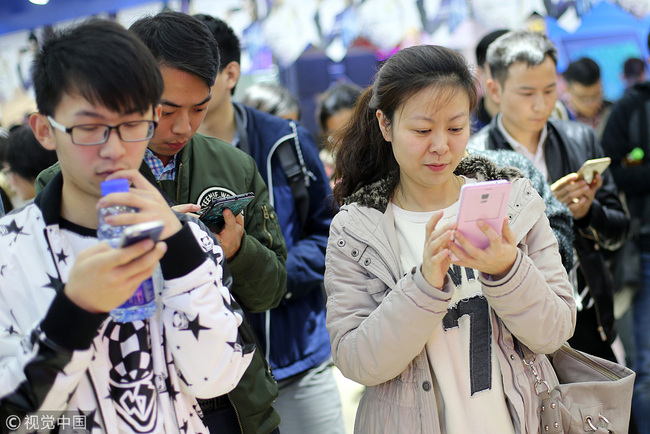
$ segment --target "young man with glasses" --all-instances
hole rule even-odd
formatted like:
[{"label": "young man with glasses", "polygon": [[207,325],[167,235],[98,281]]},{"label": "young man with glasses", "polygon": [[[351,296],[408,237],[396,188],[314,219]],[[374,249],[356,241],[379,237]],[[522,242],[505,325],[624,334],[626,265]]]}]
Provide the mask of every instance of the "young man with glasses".
[{"label": "young man with glasses", "polygon": [[[30,126],[43,147],[56,151],[61,169],[31,205],[0,219],[0,400],[0,424],[11,430],[20,428],[29,431],[83,429],[92,432],[206,432],[206,428],[196,411],[197,399],[222,394],[233,388],[252,359],[253,343],[244,338],[243,314],[222,282],[227,278],[222,247],[212,243],[208,229],[193,217],[174,213],[160,193],[138,172],[147,144],[154,134],[163,82],[154,59],[141,42],[120,25],[106,21],[91,21],[52,35],[36,58],[33,73],[38,112],[30,117]],[[119,249],[97,240],[98,207],[129,206],[137,211],[113,216],[107,223],[120,226],[159,220],[165,224],[158,243],[147,240]],[[118,323],[107,314],[128,300],[143,280],[152,276],[158,309],[149,319]],[[123,178],[131,184],[130,192],[101,195],[102,181]]]},{"label": "young man with glasses", "polygon": [[[607,155],[611,157],[610,169],[620,191],[624,194],[631,221],[631,236],[625,248],[620,250],[622,274],[625,280],[637,286],[631,306],[632,349],[632,368],[636,374],[632,404],[638,427],[647,433],[650,429],[650,332],[650,261],[650,81],[644,81],[631,86],[613,107],[602,137],[602,146]],[[650,49],[650,32],[646,40],[646,47]]]},{"label": "young man with glasses", "polygon": [[612,107],[612,103],[604,99],[600,70],[598,64],[593,60],[587,57],[583,57],[569,64],[563,75],[568,87],[568,91],[560,98],[567,108],[571,119],[576,120],[592,127],[596,130],[599,139],[601,138]]}]

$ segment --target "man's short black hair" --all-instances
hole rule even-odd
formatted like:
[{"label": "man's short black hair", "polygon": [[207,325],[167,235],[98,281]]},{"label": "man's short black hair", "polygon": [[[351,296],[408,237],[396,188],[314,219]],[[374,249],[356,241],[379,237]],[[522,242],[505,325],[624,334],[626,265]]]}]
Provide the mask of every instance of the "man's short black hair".
[{"label": "man's short black hair", "polygon": [[219,71],[223,70],[229,63],[233,61],[239,64],[241,63],[241,51],[239,39],[231,27],[227,23],[222,20],[209,15],[202,14],[198,14],[193,16],[195,17],[205,24],[218,43],[220,56],[221,56],[221,64]]},{"label": "man's short black hair", "polygon": [[334,84],[317,97],[316,112],[316,116],[321,132],[325,132],[327,120],[336,113],[344,109],[352,109],[363,92],[363,88],[353,83],[343,82],[339,82]]},{"label": "man's short black hair", "polygon": [[646,66],[645,62],[641,58],[633,57],[628,59],[624,62],[623,71],[624,77],[627,79],[634,79],[641,76],[645,72]]},{"label": "man's short black hair", "polygon": [[130,30],[136,34],[149,49],[160,65],[184,71],[197,76],[209,87],[213,87],[219,68],[220,58],[218,45],[213,35],[201,21],[187,14],[179,12],[166,11],[153,16],[141,18],[131,25]]},{"label": "man's short black hair", "polygon": [[143,113],[159,103],[163,88],[163,81],[154,58],[146,47],[131,33],[117,23],[105,20],[92,19],[81,24],[64,30],[55,32],[45,40],[41,49],[35,58],[32,74],[38,111],[43,114],[52,116],[63,95],[78,92],[91,103],[100,104],[112,111],[126,113],[136,111]]},{"label": "man's short black hair", "polygon": [[476,47],[475,52],[477,65],[482,68],[485,64],[486,60],[486,56],[487,50],[490,44],[499,37],[509,32],[509,29],[499,29],[491,32],[485,35],[479,42]]},{"label": "man's short black hair", "polygon": [[600,79],[600,69],[597,63],[594,60],[584,57],[570,63],[563,74],[563,76],[569,84],[575,82],[585,86],[591,86],[597,83]]},{"label": "man's short black hair", "polygon": [[[233,29],[222,20],[209,15],[202,14],[198,14],[193,16],[205,24],[218,43],[221,62],[219,73],[231,62],[241,63],[241,53],[240,42]],[[236,85],[231,90],[231,95],[235,95]]]},{"label": "man's short black hair", "polygon": [[29,126],[21,125],[11,129],[8,137],[2,147],[2,151],[0,157],[4,162],[8,164],[11,171],[25,179],[34,181],[40,172],[53,164],[57,161],[57,156],[55,150],[46,150],[36,138],[32,130]]}]

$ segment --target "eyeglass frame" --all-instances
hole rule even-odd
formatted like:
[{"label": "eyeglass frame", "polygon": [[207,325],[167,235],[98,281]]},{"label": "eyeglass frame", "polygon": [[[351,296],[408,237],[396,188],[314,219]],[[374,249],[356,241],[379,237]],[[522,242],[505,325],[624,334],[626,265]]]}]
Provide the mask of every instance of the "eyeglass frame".
[{"label": "eyeglass frame", "polygon": [[[151,139],[154,135],[158,124],[158,122],[154,120],[140,120],[124,122],[113,126],[99,123],[95,124],[83,124],[75,125],[71,127],[67,127],[54,120],[50,115],[46,116],[52,127],[62,132],[69,134],[73,144],[80,146],[93,146],[103,144],[107,142],[110,135],[111,130],[115,130],[122,141],[130,143],[138,142]],[[73,129],[79,127],[83,127],[86,126],[102,126],[108,128],[108,134],[106,134],[104,141],[95,143],[81,144],[74,141],[72,133]],[[153,128],[150,136],[142,139],[134,140],[127,140],[123,139],[119,128],[123,125],[137,122],[146,122],[153,123]]]}]

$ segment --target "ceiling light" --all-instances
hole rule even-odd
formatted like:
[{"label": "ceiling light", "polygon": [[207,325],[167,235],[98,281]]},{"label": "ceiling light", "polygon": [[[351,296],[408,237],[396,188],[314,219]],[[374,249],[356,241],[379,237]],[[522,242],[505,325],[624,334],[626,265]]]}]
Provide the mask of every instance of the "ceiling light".
[{"label": "ceiling light", "polygon": [[28,0],[32,3],[38,5],[44,5],[48,4],[49,0]]}]

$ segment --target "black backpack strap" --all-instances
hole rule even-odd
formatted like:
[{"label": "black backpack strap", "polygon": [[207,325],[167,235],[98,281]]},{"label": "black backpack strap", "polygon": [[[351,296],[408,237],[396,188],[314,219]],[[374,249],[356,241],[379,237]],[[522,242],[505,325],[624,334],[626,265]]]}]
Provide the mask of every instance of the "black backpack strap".
[{"label": "black backpack strap", "polygon": [[286,140],[279,145],[276,152],[281,165],[286,176],[294,198],[302,228],[306,224],[309,208],[309,196],[307,188],[310,184],[310,179],[315,176],[307,170],[298,141],[297,129],[295,123],[291,122],[295,137],[293,148],[290,140]]}]

